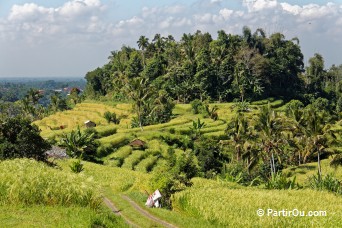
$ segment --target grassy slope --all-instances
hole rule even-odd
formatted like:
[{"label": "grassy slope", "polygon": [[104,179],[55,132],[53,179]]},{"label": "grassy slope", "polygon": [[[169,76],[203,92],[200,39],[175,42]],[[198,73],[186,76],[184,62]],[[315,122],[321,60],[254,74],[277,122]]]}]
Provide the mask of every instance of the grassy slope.
[{"label": "grassy slope", "polygon": [[[312,162],[314,163],[309,163],[303,164],[299,166],[290,167],[284,170],[283,172],[289,177],[297,176],[296,177],[297,182],[304,186],[308,185],[308,178],[313,175],[316,175],[318,169],[317,162]],[[330,159],[326,159],[321,161],[322,174],[325,175],[331,173],[337,178],[341,180],[342,180],[342,167],[340,167],[334,168],[329,165]]]},{"label": "grassy slope", "polygon": [[[71,172],[48,166],[42,163],[27,159],[13,159],[15,160],[0,161],[0,227],[88,227],[101,221],[110,226],[119,227],[125,227],[123,220],[114,216],[107,208],[101,205],[102,201],[100,191],[99,184],[92,178],[82,174],[75,174]],[[70,164],[73,161],[69,160]]]},{"label": "grassy slope", "polygon": [[[106,216],[102,217],[99,216],[100,211],[95,211],[89,208],[72,206],[74,207],[53,206],[31,205],[33,206],[10,205],[4,205],[0,207],[0,226],[4,228],[7,227],[9,228],[16,227],[20,228],[25,227],[52,227],[50,228],[59,227],[89,227],[95,220],[107,218]],[[118,222],[113,227],[127,227],[121,219],[115,218]],[[110,212],[104,208],[102,213],[109,215]]]},{"label": "grassy slope", "polygon": [[[152,213],[181,227],[193,227],[200,222],[204,227],[231,226],[297,226],[334,227],[341,226],[341,197],[328,193],[323,193],[310,190],[279,191],[275,190],[268,191],[263,189],[239,187],[230,184],[196,178],[194,186],[186,191],[176,194],[175,199],[176,212],[162,210],[148,209]],[[114,152],[105,159],[106,164],[113,166],[119,164],[117,158],[123,159],[121,165],[125,164],[126,159],[132,159],[132,155],[136,153],[142,153],[142,151],[132,151],[121,143],[136,138],[140,138],[148,143],[148,149],[144,153],[151,153],[158,150],[162,154],[166,152],[169,146],[159,138],[160,135],[176,137],[189,130],[193,120],[199,118],[207,124],[203,130],[204,135],[222,137],[226,124],[233,116],[232,104],[216,104],[219,108],[218,113],[220,120],[215,122],[200,115],[192,115],[190,105],[178,104],[174,110],[175,118],[167,123],[144,127],[143,133],[137,128],[133,129],[129,127],[130,105],[124,104],[118,104],[114,107],[101,104],[86,103],[77,105],[77,112],[66,115],[56,114],[57,117],[48,117],[37,123],[43,129],[42,134],[46,137],[61,134],[61,130],[54,131],[48,130],[45,126],[56,121],[60,115],[69,123],[77,123],[82,126],[83,120],[77,116],[80,110],[87,110],[86,118],[94,120],[98,125],[97,130],[99,131],[103,128],[117,128],[117,133],[100,139],[101,144],[107,146]],[[89,163],[85,163],[84,175],[91,176],[96,180],[100,182],[106,195],[123,209],[123,213],[132,221],[136,221],[139,216],[119,195],[125,193],[143,206],[145,198],[144,189],[150,192],[154,190],[149,188],[149,179],[152,175],[142,173],[145,169],[144,163],[148,164],[147,159],[151,159],[151,155],[138,159],[131,168],[143,171],[138,172],[107,166],[101,166]],[[264,217],[260,218],[255,214],[258,208],[265,209],[269,207],[279,210],[284,209],[290,210],[296,208],[300,210],[327,210],[328,217],[283,218],[277,217]],[[307,164],[300,167],[288,168],[289,175],[297,175],[297,179],[300,183],[304,184],[307,176],[316,173],[315,164]],[[118,125],[108,125],[101,115],[103,111],[98,110],[105,110],[114,111],[118,114],[123,113],[128,116]],[[252,112],[246,114],[251,117],[255,112],[257,105],[266,104],[267,100],[251,104]],[[281,111],[282,107],[282,101],[272,101],[271,105]],[[323,172],[335,171],[327,165],[329,161],[323,161]],[[158,159],[151,170],[158,170],[158,166],[166,160]],[[137,223],[145,227],[156,225],[144,220]],[[68,170],[68,160],[60,163],[64,170]],[[63,131],[67,132],[78,124],[71,124]],[[335,172],[338,177],[342,177],[340,169]],[[79,122],[69,120],[74,115]],[[337,131],[341,128],[339,123],[334,126]],[[171,130],[176,132],[170,135]]]}]

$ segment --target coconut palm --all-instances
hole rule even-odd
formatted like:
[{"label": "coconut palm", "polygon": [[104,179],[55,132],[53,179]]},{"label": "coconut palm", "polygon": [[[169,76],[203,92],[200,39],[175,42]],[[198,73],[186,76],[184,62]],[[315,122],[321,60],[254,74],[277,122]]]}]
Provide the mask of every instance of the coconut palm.
[{"label": "coconut palm", "polygon": [[142,54],[143,64],[145,68],[145,51],[149,44],[148,40],[150,40],[144,36],[140,36],[139,40],[137,41],[138,47],[142,50]]},{"label": "coconut palm", "polygon": [[126,86],[125,88],[127,92],[127,95],[133,100],[134,104],[134,109],[136,112],[137,116],[138,124],[142,131],[143,131],[143,127],[144,123],[143,124],[144,113],[146,112],[146,108],[148,105],[148,101],[150,97],[154,94],[154,91],[150,85],[148,80],[147,78],[139,77],[135,77],[131,79],[126,79]]},{"label": "coconut palm", "polygon": [[275,162],[275,155],[277,158],[279,163],[282,164],[282,157],[281,159],[282,152],[281,147],[286,140],[283,136],[282,132],[284,128],[284,120],[280,117],[276,111],[271,108],[270,104],[266,105],[267,106],[262,106],[255,120],[256,122],[256,129],[259,133],[261,140],[260,148],[264,151],[264,159],[270,161],[271,170],[272,174],[276,173]]},{"label": "coconut palm", "polygon": [[238,112],[234,118],[232,122],[228,123],[227,127],[225,131],[230,139],[234,146],[236,158],[237,162],[243,161],[248,173],[249,173],[252,168],[257,164],[260,157],[259,154],[259,150],[255,144],[255,135],[253,134],[253,130],[250,126],[243,112]]},{"label": "coconut palm", "polygon": [[303,128],[303,132],[306,146],[303,148],[305,153],[305,154],[303,159],[305,163],[311,156],[317,155],[318,171],[319,175],[322,176],[321,165],[321,156],[323,152],[327,153],[331,153],[333,152],[331,148],[329,148],[335,141],[336,137],[334,133],[331,129],[330,124],[327,124],[328,120],[327,112],[321,112],[315,109],[310,104],[306,109],[304,114],[305,116],[305,127]]}]

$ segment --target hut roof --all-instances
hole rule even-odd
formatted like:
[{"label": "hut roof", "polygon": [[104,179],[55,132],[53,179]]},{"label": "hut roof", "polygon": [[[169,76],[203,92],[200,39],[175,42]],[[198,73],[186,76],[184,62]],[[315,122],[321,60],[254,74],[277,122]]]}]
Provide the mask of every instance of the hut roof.
[{"label": "hut roof", "polygon": [[133,147],[141,147],[145,145],[147,143],[139,139],[136,139],[132,141],[129,145]]},{"label": "hut roof", "polygon": [[88,120],[84,122],[85,124],[90,123],[95,123],[93,121],[89,120]]}]

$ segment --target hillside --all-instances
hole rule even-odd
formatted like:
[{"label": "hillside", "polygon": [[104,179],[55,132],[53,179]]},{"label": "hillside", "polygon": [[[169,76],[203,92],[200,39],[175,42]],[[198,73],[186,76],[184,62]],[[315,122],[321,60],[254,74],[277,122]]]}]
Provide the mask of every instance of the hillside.
[{"label": "hillside", "polygon": [[[294,190],[268,190],[262,185],[254,187],[237,184],[235,180],[230,178],[222,179],[217,177],[211,180],[198,177],[192,178],[192,186],[176,193],[172,197],[172,211],[164,209],[150,209],[143,206],[147,197],[145,191],[153,193],[155,178],[170,161],[169,152],[171,147],[178,158],[186,157],[189,152],[189,148],[181,148],[191,141],[191,127],[198,118],[206,124],[200,131],[203,137],[219,140],[224,143],[230,141],[225,132],[227,123],[231,122],[238,110],[233,103],[225,103],[209,104],[210,108],[217,104],[218,120],[214,121],[204,114],[193,114],[190,104],[178,104],[174,107],[172,120],[166,123],[146,126],[142,130],[138,128],[131,128],[130,121],[133,115],[130,104],[109,104],[89,101],[77,105],[74,109],[55,114],[35,122],[40,128],[44,137],[57,140],[65,134],[80,126],[81,131],[85,130],[84,121],[91,120],[98,125],[94,128],[99,134],[97,154],[103,158],[104,166],[83,161],[84,169],[81,176],[87,178],[91,178],[99,184],[103,195],[113,202],[121,211],[122,216],[134,224],[142,227],[161,226],[140,214],[125,197],[133,200],[141,207],[153,215],[178,227],[209,227],[244,226],[248,227],[263,226],[269,227],[280,226],[309,226],[313,224],[320,227],[341,227],[342,210],[341,206],[342,200],[341,195],[309,189],[308,178],[317,172],[317,162],[309,163],[298,166],[290,166],[282,172],[289,178],[296,176],[298,184],[305,187]],[[324,211],[325,216],[287,216],[269,216],[259,217],[256,213],[259,208],[267,211],[267,209],[292,211],[294,209],[307,212],[312,211]],[[253,122],[261,107],[269,102],[265,100],[251,103],[245,115]],[[322,161],[322,170],[323,174],[333,173],[337,179],[342,179],[342,167],[334,169],[329,166],[330,158]],[[122,118],[119,124],[107,123],[103,115],[106,111],[114,112]],[[133,149],[128,145],[130,141],[138,138],[146,142],[146,149]],[[285,111],[285,103],[280,100],[271,100],[270,105],[281,113]],[[71,173],[69,166],[73,160],[62,160],[57,162],[63,173]],[[332,128],[334,132],[340,132],[341,126],[339,121]],[[63,125],[65,129],[56,129]],[[340,144],[337,148],[342,149]],[[52,210],[61,210],[57,208]]]}]

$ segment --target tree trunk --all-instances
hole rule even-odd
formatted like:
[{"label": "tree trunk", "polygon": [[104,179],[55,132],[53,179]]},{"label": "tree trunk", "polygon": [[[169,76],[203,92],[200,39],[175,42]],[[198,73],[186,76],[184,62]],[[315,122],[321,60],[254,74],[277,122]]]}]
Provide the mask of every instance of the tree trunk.
[{"label": "tree trunk", "polygon": [[320,152],[318,149],[318,170],[320,180],[322,176],[321,165],[320,156]]}]

